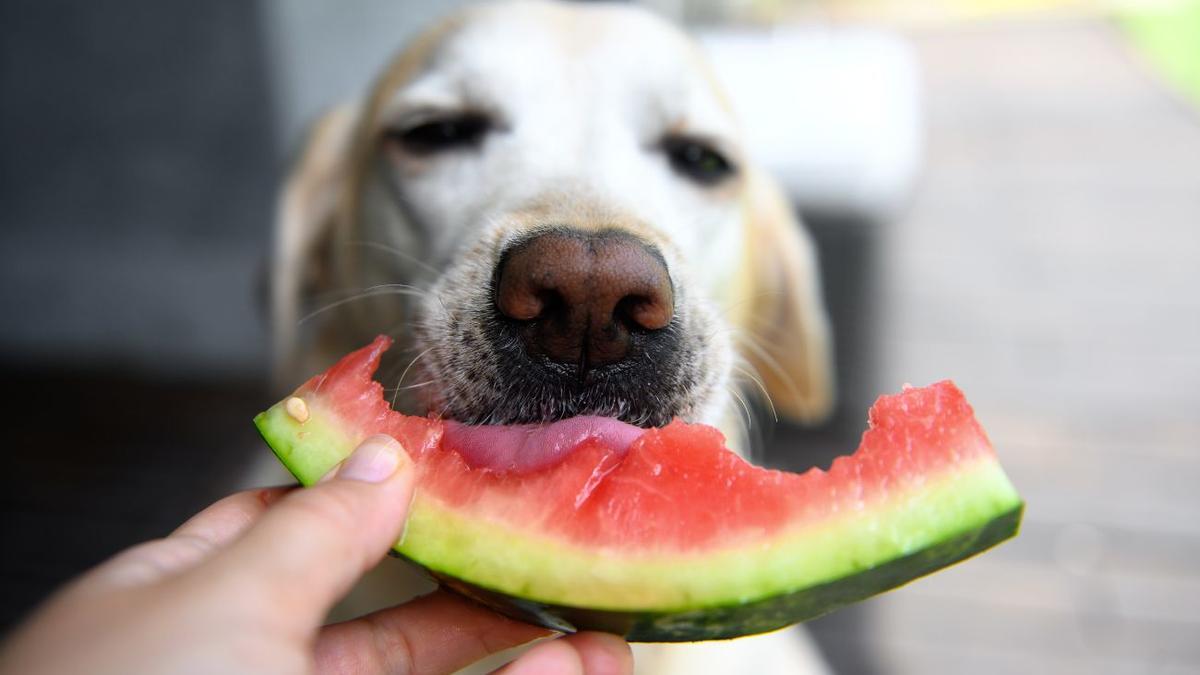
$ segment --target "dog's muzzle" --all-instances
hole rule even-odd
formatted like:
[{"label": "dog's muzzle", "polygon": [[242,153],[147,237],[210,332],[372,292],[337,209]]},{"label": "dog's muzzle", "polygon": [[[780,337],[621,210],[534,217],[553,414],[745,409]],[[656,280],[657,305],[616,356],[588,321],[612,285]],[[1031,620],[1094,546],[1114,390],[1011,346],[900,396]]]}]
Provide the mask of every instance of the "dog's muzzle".
[{"label": "dog's muzzle", "polygon": [[623,230],[586,231],[562,227],[537,231],[504,251],[493,271],[490,306],[479,316],[481,332],[490,343],[478,386],[463,382],[463,394],[454,396],[446,414],[467,424],[547,423],[579,416],[604,416],[639,426],[662,426],[680,413],[696,383],[696,348],[686,340],[678,299],[665,259],[657,248]]}]

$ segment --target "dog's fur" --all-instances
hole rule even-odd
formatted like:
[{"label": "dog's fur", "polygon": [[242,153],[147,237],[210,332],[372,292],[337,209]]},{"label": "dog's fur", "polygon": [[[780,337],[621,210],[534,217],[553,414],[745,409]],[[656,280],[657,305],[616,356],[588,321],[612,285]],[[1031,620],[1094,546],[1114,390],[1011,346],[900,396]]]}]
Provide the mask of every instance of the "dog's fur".
[{"label": "dog's fur", "polygon": [[[280,372],[292,382],[384,331],[396,335],[402,357],[381,372],[399,407],[421,414],[431,412],[472,423],[532,422],[580,414],[609,415],[644,426],[678,418],[720,426],[739,444],[745,395],[763,392],[779,414],[809,422],[827,414],[833,399],[829,338],[813,246],[774,183],[745,157],[733,115],[694,45],[673,27],[638,9],[620,6],[520,2],[476,7],[454,16],[422,35],[386,68],[364,101],[334,110],[317,125],[285,188],[277,234],[272,293]],[[513,342],[498,339],[493,280],[498,262],[513,244],[550,227],[587,231],[616,230],[630,234],[661,252],[674,290],[675,350],[634,373],[623,371],[579,385],[554,384],[552,374],[511,365]],[[414,151],[404,140],[412,129],[448,118],[486,127],[472,142],[433,152]],[[669,147],[682,139],[722,155],[734,169],[712,181],[698,181],[674,164]]]}]

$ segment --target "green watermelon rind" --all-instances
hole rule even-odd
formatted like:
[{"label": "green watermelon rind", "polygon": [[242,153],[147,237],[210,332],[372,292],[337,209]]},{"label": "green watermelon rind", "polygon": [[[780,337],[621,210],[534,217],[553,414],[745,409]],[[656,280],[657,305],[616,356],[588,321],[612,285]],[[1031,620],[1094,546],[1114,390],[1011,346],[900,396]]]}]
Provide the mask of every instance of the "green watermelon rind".
[{"label": "green watermelon rind", "polygon": [[943,540],[934,545],[844,578],[830,581],[754,601],[701,607],[689,610],[654,611],[608,610],[538,602],[513,596],[434,572],[432,576],[444,586],[512,618],[566,632],[581,630],[603,631],[621,635],[631,642],[687,642],[728,639],[768,632],[813,619],[848,605],[898,587],[976,555],[1014,536],[1018,532],[1025,505],[1019,503],[1015,508],[996,516],[982,525]]},{"label": "green watermelon rind", "polygon": [[[584,629],[610,630],[637,641],[685,641],[726,638],[778,629],[895,587],[980,552],[1016,534],[1024,505],[992,455],[986,455],[912,490],[835,519],[773,536],[770,542],[683,554],[648,551],[631,557],[628,552],[590,550],[531,532],[515,531],[501,523],[465,519],[418,490],[404,535],[395,547],[395,553],[422,566],[445,585],[510,615],[561,630]],[[311,485],[348,454],[359,441],[337,418],[310,399],[310,418],[301,425],[278,404],[255,418],[256,426],[282,463],[305,485]]]},{"label": "green watermelon rind", "polygon": [[893,508],[882,506],[774,535],[770,538],[690,553],[648,551],[632,555],[626,551],[591,550],[532,533],[512,530],[501,522],[468,519],[426,497],[417,497],[398,551],[423,566],[507,594],[559,605],[569,598],[571,603],[600,609],[685,611],[700,607],[750,602],[852,575],[931,546],[940,541],[977,528],[1016,504],[995,490],[1008,482],[993,462],[984,464],[899,499]]},{"label": "green watermelon rind", "polygon": [[315,483],[326,473],[345,458],[362,439],[352,437],[343,430],[340,420],[318,409],[310,408],[310,418],[301,423],[292,417],[281,402],[256,416],[253,421],[259,432],[277,458],[302,485],[309,486]]}]

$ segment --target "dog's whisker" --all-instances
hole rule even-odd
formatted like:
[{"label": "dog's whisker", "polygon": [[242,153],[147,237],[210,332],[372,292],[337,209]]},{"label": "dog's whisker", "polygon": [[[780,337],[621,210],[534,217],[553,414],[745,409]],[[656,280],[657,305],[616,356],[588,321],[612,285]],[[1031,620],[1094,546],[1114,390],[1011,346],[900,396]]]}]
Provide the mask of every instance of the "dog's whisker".
[{"label": "dog's whisker", "polygon": [[421,382],[403,386],[399,386],[387,389],[387,391],[410,390],[424,387],[439,382],[435,379],[432,379]]},{"label": "dog's whisker", "polygon": [[429,347],[416,355],[405,368],[397,382],[397,384],[391,400],[391,405],[394,409],[399,392],[405,388],[401,386],[410,370],[421,358],[433,351],[434,347]]},{"label": "dog's whisker", "polygon": [[[762,299],[776,297],[783,298],[787,295],[784,291],[772,290],[764,290],[756,293],[747,295],[733,302],[719,308],[719,310],[725,317],[727,321],[732,322],[731,315],[738,309]],[[742,320],[759,325],[765,325],[770,323],[769,319],[765,319],[753,314]]]},{"label": "dog's whisker", "polygon": [[[737,394],[733,387],[725,386],[726,391],[731,395],[728,404],[732,417],[725,417],[732,426],[728,431],[733,442],[730,447],[741,447],[746,459],[753,462],[756,458],[756,447],[753,442],[752,427],[752,415],[746,402],[741,396]],[[739,406],[742,414],[736,414]]]},{"label": "dog's whisker", "polygon": [[437,269],[408,252],[382,243],[364,240],[355,240],[350,242],[350,244],[374,249],[395,255],[406,261],[418,266],[436,276],[441,273]]},{"label": "dog's whisker", "polygon": [[745,399],[736,391],[736,387],[726,387],[727,391],[735,398],[742,408],[745,414],[746,426],[746,432],[753,428],[752,415],[749,407]]},{"label": "dog's whisker", "polygon": [[440,295],[432,295],[436,300],[441,308],[443,316],[448,317],[452,314],[446,306],[443,299]]},{"label": "dog's whisker", "polygon": [[421,345],[413,345],[405,344],[404,334],[398,328],[407,325],[407,323],[402,323],[382,331],[381,332],[390,336],[394,339],[396,344],[389,350],[389,354],[402,355],[406,355],[413,354],[421,349]]},{"label": "dog's whisker", "polygon": [[748,368],[734,365],[733,370],[740,373],[753,382],[761,393],[771,412],[774,421],[779,423],[779,417],[772,399],[764,383],[758,375]]},{"label": "dog's whisker", "polygon": [[786,371],[774,356],[773,356],[753,338],[740,332],[734,332],[733,337],[746,348],[753,352],[773,373],[777,375],[793,396],[798,400],[803,399],[798,386],[791,374]]},{"label": "dog's whisker", "polygon": [[422,298],[428,296],[430,292],[405,284],[382,284],[377,286],[370,287],[352,296],[328,304],[306,315],[297,321],[297,325],[302,325],[319,315],[350,303],[367,298],[384,295],[396,295]]},{"label": "dog's whisker", "polygon": [[415,297],[424,297],[433,294],[428,290],[412,284],[402,283],[385,283],[366,287],[361,289],[352,291],[348,290],[338,291],[323,294],[318,298],[328,298],[332,296],[341,295],[349,292],[356,296],[358,295],[399,289],[405,292],[401,294],[411,295]]}]

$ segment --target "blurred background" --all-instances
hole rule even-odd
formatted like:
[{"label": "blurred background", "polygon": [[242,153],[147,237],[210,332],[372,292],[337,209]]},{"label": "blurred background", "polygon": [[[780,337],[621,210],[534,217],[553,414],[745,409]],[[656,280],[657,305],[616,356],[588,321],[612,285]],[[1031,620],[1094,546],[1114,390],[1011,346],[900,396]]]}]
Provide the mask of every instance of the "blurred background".
[{"label": "blurred background", "polygon": [[[659,0],[645,3],[700,35],[745,120],[752,151],[781,177],[818,240],[837,341],[842,401],[833,421],[818,430],[781,425],[766,431],[768,463],[794,469],[825,463],[854,446],[874,394],[951,377],[967,392],[1029,508],[1022,536],[979,559],[809,624],[835,671],[845,673],[1200,673],[1200,162],[1200,0],[1146,2],[839,0]],[[329,105],[359,95],[396,46],[459,2],[270,0],[78,2],[0,2],[0,375],[5,383],[6,470],[0,488],[0,629],[6,630],[60,583],[131,543],[164,534],[205,504],[239,486],[262,447],[248,419],[270,402],[263,282],[276,189],[307,125]]]}]

